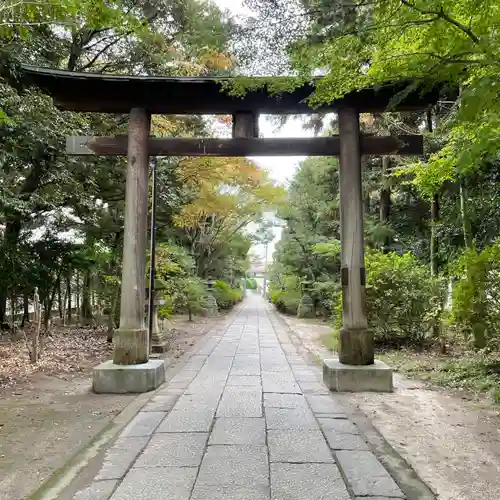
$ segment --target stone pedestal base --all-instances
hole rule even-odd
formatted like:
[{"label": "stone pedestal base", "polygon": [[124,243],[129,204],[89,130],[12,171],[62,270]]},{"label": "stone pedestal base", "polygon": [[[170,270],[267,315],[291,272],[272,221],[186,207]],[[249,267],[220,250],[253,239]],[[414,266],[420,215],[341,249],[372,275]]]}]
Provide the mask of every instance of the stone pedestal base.
[{"label": "stone pedestal base", "polygon": [[165,380],[165,369],[163,360],[151,359],[146,363],[131,365],[116,365],[111,360],[105,362],[93,369],[93,392],[98,393],[112,394],[141,393],[148,392],[154,390],[162,384]]},{"label": "stone pedestal base", "polygon": [[339,392],[393,392],[393,386],[392,369],[383,362],[375,360],[375,364],[361,366],[353,365],[347,365],[340,363],[338,359],[328,359],[323,361],[323,381],[328,388],[332,391]]},{"label": "stone pedestal base", "polygon": [[299,305],[297,311],[297,318],[315,318],[315,314],[314,305],[312,298],[308,295],[303,295],[300,300]]},{"label": "stone pedestal base", "polygon": [[204,315],[208,317],[213,317],[217,316],[218,312],[218,305],[216,300],[214,296],[212,295],[207,295],[203,300]]},{"label": "stone pedestal base", "polygon": [[151,351],[154,353],[164,353],[170,350],[170,337],[168,333],[162,332],[157,333],[153,332],[152,338],[152,342]]}]

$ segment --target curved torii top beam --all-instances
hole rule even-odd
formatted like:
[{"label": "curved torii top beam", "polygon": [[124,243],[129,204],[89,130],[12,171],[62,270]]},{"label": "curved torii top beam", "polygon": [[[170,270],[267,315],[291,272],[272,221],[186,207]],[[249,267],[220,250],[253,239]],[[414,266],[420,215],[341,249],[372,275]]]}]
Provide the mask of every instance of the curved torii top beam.
[{"label": "curved torii top beam", "polygon": [[258,90],[249,90],[244,97],[233,97],[223,90],[223,82],[230,82],[232,78],[124,76],[74,72],[25,65],[21,66],[27,81],[37,86],[52,97],[56,106],[65,110],[85,112],[127,113],[134,107],[143,108],[154,114],[218,114],[231,115],[242,112],[251,112],[257,114],[308,114],[319,112],[335,111],[347,107],[355,109],[359,112],[408,111],[425,109],[439,100],[441,89],[436,87],[424,89],[422,85],[414,85],[415,81],[407,80],[391,83],[350,93],[342,98],[316,109],[309,107],[306,100],[314,90],[313,85],[305,85],[292,91],[274,95],[265,87]]}]

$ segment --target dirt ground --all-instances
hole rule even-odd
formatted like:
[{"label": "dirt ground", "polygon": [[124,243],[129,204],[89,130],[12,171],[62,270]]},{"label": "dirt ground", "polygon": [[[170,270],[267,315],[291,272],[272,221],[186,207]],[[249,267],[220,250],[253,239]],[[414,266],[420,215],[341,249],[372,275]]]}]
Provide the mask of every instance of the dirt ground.
[{"label": "dirt ground", "polygon": [[[136,398],[132,395],[97,395],[90,392],[91,368],[111,355],[111,347],[102,333],[73,328],[57,330],[47,342],[43,358],[38,367],[30,366],[23,341],[0,344],[0,500],[24,500],[34,493],[52,473],[63,466],[71,457],[108,426],[110,421]],[[174,362],[221,319],[200,318],[189,324],[185,318],[177,317],[172,320],[173,342],[172,350],[166,357],[169,362]]]},{"label": "dirt ground", "polygon": [[[426,482],[440,500],[498,500],[500,496],[500,406],[465,393],[449,393],[443,390],[432,390],[421,382],[409,380],[395,374],[395,392],[391,394],[378,394],[366,393],[337,395],[346,405],[367,415],[377,429],[389,443],[413,468],[422,480]],[[319,324],[315,321],[286,317],[286,321],[306,348],[315,356],[321,359],[332,355],[321,343],[321,337],[332,330],[325,324]]]}]

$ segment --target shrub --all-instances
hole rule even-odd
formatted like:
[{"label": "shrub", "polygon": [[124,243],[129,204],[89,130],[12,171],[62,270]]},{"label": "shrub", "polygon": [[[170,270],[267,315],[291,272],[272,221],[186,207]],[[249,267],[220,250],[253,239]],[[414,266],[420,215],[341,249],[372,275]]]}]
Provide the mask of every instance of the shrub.
[{"label": "shrub", "polygon": [[300,302],[301,294],[297,292],[293,291],[288,292],[286,291],[281,291],[277,292],[273,292],[271,295],[271,301],[275,306],[278,311],[283,313],[297,315],[297,310]]},{"label": "shrub", "polygon": [[499,333],[500,329],[500,246],[498,242],[479,252],[475,249],[466,250],[457,260],[452,267],[452,272],[460,277],[453,287],[453,295],[451,321],[468,339],[472,338],[476,348],[493,347],[498,347],[500,339]]},{"label": "shrub", "polygon": [[411,253],[400,255],[394,252],[385,254],[375,251],[371,251],[366,254],[367,281],[366,294],[366,304],[367,316],[370,326],[374,331],[376,341],[386,343],[422,345],[432,326],[428,319],[432,309],[433,296],[442,296],[442,290],[438,281],[432,279],[428,267],[421,265]]},{"label": "shrub", "polygon": [[[443,292],[440,282],[430,276],[429,267],[421,265],[411,253],[400,255],[394,252],[385,254],[378,251],[371,250],[366,253],[365,262],[367,275],[366,296],[366,312],[369,325],[373,331],[376,343],[400,346],[405,345],[422,345],[428,337],[432,326],[431,315],[436,296],[441,297]],[[340,291],[337,298],[335,310],[336,327],[341,327],[342,299]]]},{"label": "shrub", "polygon": [[174,296],[174,305],[176,312],[187,312],[189,316],[189,320],[191,321],[193,315],[199,314],[203,313],[204,309],[203,299],[206,293],[205,285],[203,283],[198,277],[191,277],[184,279],[178,283],[178,289]]},{"label": "shrub", "polygon": [[271,281],[269,292],[269,296],[271,301],[279,312],[296,315],[302,293],[300,289],[300,281],[298,277],[294,275],[288,275],[283,277],[281,286]]},{"label": "shrub", "polygon": [[340,289],[339,283],[332,281],[323,281],[314,283],[312,297],[315,302],[317,310],[321,312],[324,318],[328,318],[335,315],[335,310]]},{"label": "shrub", "polygon": [[223,281],[216,281],[214,285],[213,292],[215,298],[217,302],[219,309],[230,309],[237,303],[242,300],[243,296],[241,289],[237,288],[233,288],[227,283]]},{"label": "shrub", "polygon": [[249,290],[255,290],[258,288],[257,281],[253,278],[247,278],[246,281],[246,288]]}]

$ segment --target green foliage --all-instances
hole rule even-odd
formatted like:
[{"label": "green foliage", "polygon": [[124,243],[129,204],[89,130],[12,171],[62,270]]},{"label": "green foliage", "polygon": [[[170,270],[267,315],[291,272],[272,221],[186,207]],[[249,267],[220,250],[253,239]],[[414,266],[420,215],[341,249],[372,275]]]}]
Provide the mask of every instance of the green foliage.
[{"label": "green foliage", "polygon": [[402,345],[422,345],[428,337],[430,325],[427,317],[432,308],[432,298],[442,293],[437,282],[431,279],[428,268],[420,265],[415,257],[408,253],[400,255],[393,252],[385,254],[377,251],[368,251],[366,255],[367,282],[366,291],[366,309],[369,326],[373,329],[376,341],[383,344]]},{"label": "green foliage", "polygon": [[274,304],[277,310],[286,314],[296,315],[302,294],[300,287],[300,281],[297,276],[289,275],[283,277],[283,281],[281,286],[277,286],[276,281],[271,281],[269,291],[269,296],[272,304]]},{"label": "green foliage", "polygon": [[183,279],[180,283],[177,291],[175,292],[173,305],[176,313],[188,313],[191,320],[192,315],[199,315],[204,312],[203,299],[206,293],[205,286],[203,282],[197,277],[194,276]]},{"label": "green foliage", "polygon": [[213,289],[213,294],[217,302],[219,309],[225,310],[230,309],[240,301],[243,299],[243,291],[239,288],[234,288],[229,284],[223,281],[215,281]]},{"label": "green foliage", "polygon": [[487,345],[491,348],[498,348],[500,343],[500,243],[499,241],[480,252],[474,248],[464,251],[451,268],[451,272],[458,277],[458,282],[454,283],[451,322],[468,338],[472,340],[476,348],[483,348]]},{"label": "green foliage", "polygon": [[292,315],[296,315],[300,302],[301,295],[300,292],[292,291],[276,291],[270,293],[271,303],[273,303],[278,311],[283,313]]},{"label": "green foliage", "polygon": [[254,278],[247,278],[246,281],[246,288],[249,290],[257,290],[258,287],[257,282]]},{"label": "green foliage", "polygon": [[340,285],[338,282],[330,281],[321,281],[319,282],[315,282],[313,288],[313,299],[315,300],[318,311],[326,318],[333,316],[341,316],[336,310],[338,303],[338,298],[340,290]]}]

